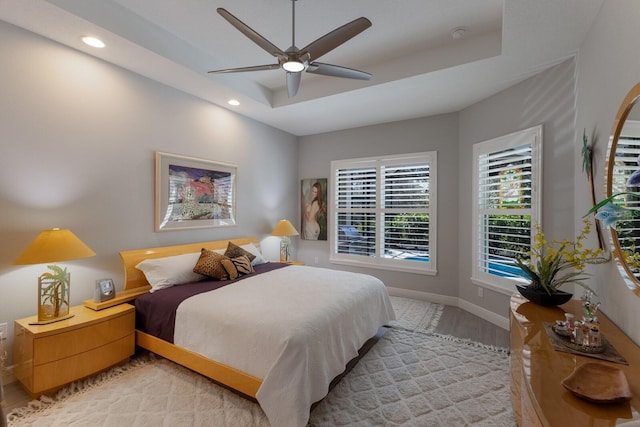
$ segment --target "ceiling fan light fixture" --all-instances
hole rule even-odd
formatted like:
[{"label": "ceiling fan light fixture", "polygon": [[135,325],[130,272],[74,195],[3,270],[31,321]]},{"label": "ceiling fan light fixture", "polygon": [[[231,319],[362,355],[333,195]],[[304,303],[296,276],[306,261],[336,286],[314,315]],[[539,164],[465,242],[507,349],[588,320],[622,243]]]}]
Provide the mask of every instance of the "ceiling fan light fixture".
[{"label": "ceiling fan light fixture", "polygon": [[305,69],[305,65],[301,62],[297,60],[288,60],[282,64],[282,68],[289,72],[300,72],[304,70]]},{"label": "ceiling fan light fixture", "polygon": [[371,21],[364,17],[358,18],[322,36],[301,49],[297,48],[295,44],[295,0],[292,0],[292,44],[285,52],[266,39],[229,12],[223,8],[217,8],[217,12],[227,21],[262,49],[278,59],[277,64],[263,65],[208,71],[208,73],[223,73],[246,72],[281,69],[286,70],[286,81],[288,97],[292,97],[297,94],[301,80],[302,72],[306,71],[314,74],[363,80],[369,80],[371,75],[364,72],[335,65],[312,62],[346,42],[371,26]]}]

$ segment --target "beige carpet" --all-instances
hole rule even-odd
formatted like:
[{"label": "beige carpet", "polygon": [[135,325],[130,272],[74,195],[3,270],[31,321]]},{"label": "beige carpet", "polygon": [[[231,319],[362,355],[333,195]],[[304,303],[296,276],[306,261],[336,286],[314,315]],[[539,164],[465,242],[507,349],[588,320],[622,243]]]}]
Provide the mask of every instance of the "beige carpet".
[{"label": "beige carpet", "polygon": [[[509,365],[507,352],[467,341],[398,329],[390,329],[356,366],[312,412],[309,425],[314,427],[355,426],[367,427],[372,426],[514,426],[515,422],[511,411],[509,385]],[[214,384],[205,378],[164,359],[136,360],[123,368],[117,368],[95,379],[76,384],[61,392],[56,398],[31,402],[28,407],[18,409],[9,414],[9,426],[173,426],[269,426],[266,418],[258,405]]]},{"label": "beige carpet", "polygon": [[413,299],[394,296],[389,296],[396,315],[396,321],[391,322],[390,326],[405,329],[411,331],[430,333],[434,332],[444,309],[444,305]]}]

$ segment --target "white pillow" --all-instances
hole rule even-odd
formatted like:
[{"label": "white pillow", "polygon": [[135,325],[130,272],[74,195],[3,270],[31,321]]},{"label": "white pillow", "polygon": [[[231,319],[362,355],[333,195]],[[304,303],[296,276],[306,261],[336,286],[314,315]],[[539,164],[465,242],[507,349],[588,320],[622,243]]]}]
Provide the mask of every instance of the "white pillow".
[{"label": "white pillow", "polygon": [[261,255],[260,249],[256,247],[253,243],[249,243],[245,245],[240,246],[242,247],[241,248],[249,252],[255,256],[251,263],[252,266],[267,263],[266,259]]},{"label": "white pillow", "polygon": [[141,270],[152,287],[151,292],[181,284],[196,282],[204,279],[206,276],[193,272],[193,270],[200,256],[200,252],[196,252],[174,256],[159,258],[145,260],[136,265],[137,269]]}]

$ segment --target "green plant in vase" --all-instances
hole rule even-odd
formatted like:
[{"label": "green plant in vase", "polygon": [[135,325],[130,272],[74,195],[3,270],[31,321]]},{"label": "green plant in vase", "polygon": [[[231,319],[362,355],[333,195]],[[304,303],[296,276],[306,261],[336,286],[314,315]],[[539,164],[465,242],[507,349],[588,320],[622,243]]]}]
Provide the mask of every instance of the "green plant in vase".
[{"label": "green plant in vase", "polygon": [[47,265],[51,272],[45,272],[40,277],[40,307],[42,308],[47,305],[53,306],[53,318],[59,317],[61,309],[65,304],[68,308],[69,302],[70,276],[66,268],[62,268],[56,265]]},{"label": "green plant in vase", "polygon": [[534,237],[534,243],[527,259],[517,258],[516,262],[523,272],[523,277],[529,278],[531,282],[527,289],[535,291],[543,291],[549,295],[560,292],[559,288],[567,284],[574,283],[595,294],[583,281],[590,276],[583,271],[587,264],[598,264],[610,261],[610,257],[604,257],[602,249],[592,249],[584,248],[584,242],[592,229],[589,220],[585,220],[582,232],[572,241],[566,239],[558,241],[554,238],[550,244],[545,238],[544,233],[539,225],[535,226],[536,233]]}]

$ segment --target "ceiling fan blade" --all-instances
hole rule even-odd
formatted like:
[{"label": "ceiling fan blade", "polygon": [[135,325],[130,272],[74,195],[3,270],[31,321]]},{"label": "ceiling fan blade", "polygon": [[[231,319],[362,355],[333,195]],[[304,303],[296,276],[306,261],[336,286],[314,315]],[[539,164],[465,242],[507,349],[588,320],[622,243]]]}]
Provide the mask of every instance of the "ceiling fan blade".
[{"label": "ceiling fan blade", "polygon": [[301,72],[286,72],[286,80],[288,93],[288,97],[294,97],[297,93],[300,85],[301,79]]},{"label": "ceiling fan blade", "polygon": [[216,70],[208,71],[208,73],[216,73],[220,74],[224,73],[245,72],[257,71],[270,70],[279,69],[281,65],[277,64],[271,64],[267,65],[253,66],[245,67],[228,69]]},{"label": "ceiling fan blade", "polygon": [[349,40],[368,28],[373,24],[366,17],[361,17],[342,26],[328,33],[301,49],[301,55],[309,53],[311,60],[315,60]]},{"label": "ceiling fan blade", "polygon": [[340,66],[316,62],[312,62],[308,67],[306,71],[310,73],[328,76],[362,80],[369,80],[372,76],[371,74],[361,71]]},{"label": "ceiling fan blade", "polygon": [[272,55],[279,58],[286,58],[287,56],[284,52],[247,25],[223,8],[218,8],[217,12],[232,25],[263,49]]}]

